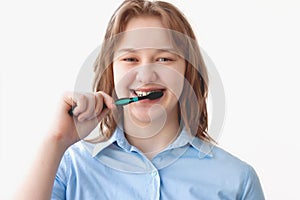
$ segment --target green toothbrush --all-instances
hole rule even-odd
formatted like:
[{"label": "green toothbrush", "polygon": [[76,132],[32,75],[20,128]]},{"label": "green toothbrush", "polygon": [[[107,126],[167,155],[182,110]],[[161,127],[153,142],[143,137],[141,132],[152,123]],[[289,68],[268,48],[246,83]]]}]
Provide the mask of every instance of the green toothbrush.
[{"label": "green toothbrush", "polygon": [[[163,96],[163,92],[159,91],[155,91],[157,92],[152,92],[147,95],[143,96],[132,97],[130,98],[122,98],[118,99],[115,101],[115,105],[119,106],[123,106],[131,103],[139,101],[144,99],[148,99],[152,100],[157,99]],[[73,110],[74,110],[76,106],[72,108],[68,111],[68,112],[70,116],[73,116]],[[107,107],[104,103],[103,109],[107,108]]]},{"label": "green toothbrush", "polygon": [[153,100],[161,97],[162,95],[163,97],[163,92],[159,91],[160,92],[152,92],[145,96],[140,96],[129,98],[121,98],[115,101],[115,105],[120,106],[122,106],[135,102],[145,99],[148,99]]}]

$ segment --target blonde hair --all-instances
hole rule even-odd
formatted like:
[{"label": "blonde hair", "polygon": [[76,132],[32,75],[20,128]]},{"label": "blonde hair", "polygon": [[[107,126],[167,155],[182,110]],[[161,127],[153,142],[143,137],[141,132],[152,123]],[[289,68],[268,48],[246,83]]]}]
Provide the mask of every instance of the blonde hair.
[{"label": "blonde hair", "polygon": [[[186,18],[176,7],[169,3],[161,1],[135,0],[125,0],[114,13],[109,22],[100,53],[95,62],[95,77],[93,85],[94,91],[103,91],[112,96],[116,96],[114,91],[113,70],[113,50],[112,46],[114,43],[113,39],[116,35],[125,31],[125,28],[130,19],[141,16],[152,16],[159,17],[168,29],[181,33],[195,42],[187,42],[188,49],[185,54],[186,64],[185,78],[189,83],[189,85],[185,84],[183,91],[179,100],[178,107],[180,111],[178,114],[179,121],[183,120],[184,125],[189,132],[203,140],[210,142],[214,140],[207,134],[208,123],[207,108],[206,102],[208,91],[208,78],[206,68],[194,33]],[[97,141],[109,139],[116,128],[117,123],[111,111],[100,123],[103,138]],[[196,96],[196,102],[192,101]]]}]

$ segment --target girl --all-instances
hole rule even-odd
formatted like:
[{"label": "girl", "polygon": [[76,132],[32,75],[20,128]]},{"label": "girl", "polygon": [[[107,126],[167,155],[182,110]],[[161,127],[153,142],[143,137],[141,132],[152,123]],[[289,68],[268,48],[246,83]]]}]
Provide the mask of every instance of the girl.
[{"label": "girl", "polygon": [[[159,1],[126,0],[116,11],[112,17],[107,28],[104,43],[95,64],[94,93],[66,93],[62,98],[56,119],[46,138],[34,164],[30,176],[17,199],[70,199],[74,200],[91,199],[211,199],[247,199],[260,200],[264,198],[258,177],[252,167],[214,145],[214,141],[207,133],[207,118],[206,99],[208,91],[207,72],[194,34],[190,25],[181,12],[171,4]],[[134,98],[146,96],[150,94],[160,94],[157,98],[138,101],[124,106],[116,106],[114,102],[117,98],[129,97]],[[99,129],[97,138],[90,138],[90,132],[99,124]]]}]

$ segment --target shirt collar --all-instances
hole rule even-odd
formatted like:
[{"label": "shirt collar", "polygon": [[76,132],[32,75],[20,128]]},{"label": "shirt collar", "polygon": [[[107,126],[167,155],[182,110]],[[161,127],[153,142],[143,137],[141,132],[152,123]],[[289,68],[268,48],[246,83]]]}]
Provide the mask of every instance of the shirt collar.
[{"label": "shirt collar", "polygon": [[[171,149],[182,147],[186,145],[190,145],[194,148],[199,152],[198,156],[200,157],[198,158],[203,158],[207,156],[209,157],[213,157],[213,153],[212,150],[214,146],[214,145],[208,142],[206,142],[188,133],[185,128],[183,128],[180,134],[174,142],[168,146],[166,150]],[[94,144],[87,144],[85,145],[89,150],[93,157],[94,157],[98,154],[104,149],[108,147],[115,142],[122,148],[127,151],[131,151],[130,150],[132,146],[130,145],[125,137],[123,130],[118,127],[117,127],[115,131],[109,140],[100,143]]]},{"label": "shirt collar", "polygon": [[178,137],[167,149],[172,149],[182,147],[186,145],[190,145],[191,146],[199,152],[199,155],[198,153],[199,158],[203,158],[207,156],[209,157],[213,157],[213,153],[212,150],[214,146],[214,145],[208,142],[206,142],[195,136],[194,136],[188,132],[187,132],[185,128],[183,128],[179,136]]},{"label": "shirt collar", "polygon": [[120,128],[117,127],[113,134],[110,138],[110,139],[104,142],[102,142],[95,144],[93,149],[92,152],[92,156],[94,157],[104,149],[106,148],[115,142],[117,142],[119,146],[125,149],[127,149],[129,148],[129,144],[126,139],[123,132]]}]

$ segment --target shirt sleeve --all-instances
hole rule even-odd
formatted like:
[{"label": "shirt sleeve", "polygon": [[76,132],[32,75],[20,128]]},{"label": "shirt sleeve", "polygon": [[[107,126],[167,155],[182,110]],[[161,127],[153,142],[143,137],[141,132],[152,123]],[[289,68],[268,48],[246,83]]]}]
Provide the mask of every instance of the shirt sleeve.
[{"label": "shirt sleeve", "polygon": [[65,200],[66,198],[66,187],[68,178],[69,162],[69,156],[68,152],[66,152],[63,157],[61,161],[55,178],[52,190],[52,193],[51,200]]},{"label": "shirt sleeve", "polygon": [[250,166],[249,167],[248,176],[245,181],[244,186],[243,194],[241,200],[265,200],[265,199],[261,185],[258,177],[254,169]]}]

